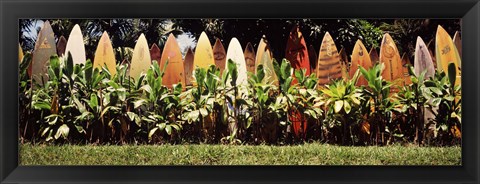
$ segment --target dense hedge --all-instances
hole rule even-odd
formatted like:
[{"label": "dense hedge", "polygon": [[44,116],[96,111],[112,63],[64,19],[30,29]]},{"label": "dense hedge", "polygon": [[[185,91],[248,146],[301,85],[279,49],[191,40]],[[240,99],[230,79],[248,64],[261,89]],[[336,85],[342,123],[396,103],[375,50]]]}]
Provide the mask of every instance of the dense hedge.
[{"label": "dense hedge", "polygon": [[[272,144],[293,144],[308,141],[318,141],[335,144],[350,145],[380,145],[409,142],[432,145],[444,145],[459,144],[461,137],[461,103],[460,86],[453,86],[455,78],[438,72],[434,78],[424,79],[423,74],[417,77],[410,71],[412,84],[403,87],[381,78],[382,65],[376,65],[368,70],[360,68],[352,78],[336,80],[325,86],[318,86],[315,74],[306,76],[304,70],[294,70],[288,61],[274,62],[275,73],[278,79],[278,86],[267,77],[261,64],[257,69],[256,75],[250,73],[248,85],[236,85],[238,73],[232,61],[227,61],[228,69],[221,74],[219,69],[212,65],[208,69],[198,68],[194,70],[195,86],[175,85],[170,89],[162,85],[163,72],[155,61],[151,67],[138,81],[128,77],[128,65],[117,65],[117,75],[111,76],[106,67],[100,71],[92,67],[92,63],[88,60],[85,65],[74,65],[71,56],[63,58],[52,56],[49,63],[48,72],[49,79],[42,84],[38,84],[31,80],[26,71],[31,57],[27,54],[20,65],[19,101],[19,134],[22,141],[65,143],[108,143],[113,144],[134,143],[143,144],[199,142],[214,143],[249,144],[267,143]],[[355,86],[358,77],[364,77],[368,82],[368,86]],[[426,116],[427,112],[434,112],[431,116]],[[304,120],[296,124],[292,120]]]}]

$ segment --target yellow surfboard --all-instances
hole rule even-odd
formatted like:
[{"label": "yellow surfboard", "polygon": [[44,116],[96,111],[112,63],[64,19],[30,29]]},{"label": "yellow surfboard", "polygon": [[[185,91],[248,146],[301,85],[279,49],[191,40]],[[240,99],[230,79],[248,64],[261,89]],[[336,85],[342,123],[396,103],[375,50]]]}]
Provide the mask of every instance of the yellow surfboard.
[{"label": "yellow surfboard", "polygon": [[19,43],[18,57],[19,63],[21,63],[23,59],[24,55],[23,51]]},{"label": "yellow surfboard", "polygon": [[267,52],[268,53],[270,58],[272,59],[272,52],[271,54],[270,49],[267,41],[265,35],[263,35],[259,42],[256,54],[255,63],[255,71],[258,66],[258,64],[262,63],[263,55],[263,54]]},{"label": "yellow surfboard", "polygon": [[[165,44],[164,49],[160,61],[160,69],[165,72],[162,78],[162,84],[169,88],[172,88],[174,84],[182,83],[182,87],[185,87],[184,65],[180,48],[173,34],[170,33],[168,38]],[[165,70],[164,67],[167,62]],[[168,59],[168,64],[167,61]]]},{"label": "yellow surfboard", "polygon": [[112,76],[116,75],[117,71],[116,70],[116,61],[114,51],[109,36],[106,31],[104,31],[100,39],[95,53],[93,67],[98,68],[101,72],[102,68],[102,67],[106,67]]},{"label": "yellow surfboard", "polygon": [[270,84],[277,85],[278,87],[278,79],[273,66],[273,60],[271,52],[267,42],[265,38],[261,38],[257,52],[255,60],[255,73],[258,66],[258,65],[262,64],[265,72],[264,82]]},{"label": "yellow surfboard", "polygon": [[208,37],[207,36],[205,32],[202,32],[198,40],[194,55],[194,67],[193,71],[197,67],[208,69],[209,65],[215,65],[214,57],[212,47]]},{"label": "yellow surfboard", "polygon": [[39,84],[43,85],[48,79],[47,73],[49,65],[49,60],[51,56],[57,54],[55,40],[53,31],[50,25],[49,21],[45,21],[43,26],[37,37],[33,53],[30,74],[35,81]]},{"label": "yellow surfboard", "polygon": [[[357,40],[352,52],[351,60],[351,64],[349,73],[349,77],[352,78],[355,73],[359,68],[359,66],[361,66],[367,70],[368,70],[373,66],[369,53],[367,53],[367,50],[361,40]],[[368,85],[368,83],[364,77],[360,76],[356,84],[357,85],[359,86]]]},{"label": "yellow surfboard", "polygon": [[386,33],[383,37],[381,46],[380,51],[380,55],[379,57],[380,63],[384,63],[384,69],[382,72],[382,77],[386,80],[394,83],[394,87],[396,85],[402,85],[403,83],[402,81],[404,76],[403,75],[403,70],[400,55],[394,41],[388,33]]},{"label": "yellow surfboard", "polygon": [[142,33],[137,41],[136,45],[135,45],[131,61],[130,72],[130,77],[135,78],[133,79],[138,80],[142,73],[146,73],[149,68],[151,65],[151,59],[150,55],[147,41],[143,33]]},{"label": "yellow surfboard", "polygon": [[448,67],[449,63],[454,63],[456,67],[456,74],[457,78],[455,84],[457,85],[461,83],[460,79],[460,75],[459,64],[461,61],[460,57],[457,50],[456,50],[453,42],[451,38],[444,28],[439,25],[437,29],[436,37],[435,42],[435,52],[437,65],[437,69],[439,72],[444,71],[448,76]]},{"label": "yellow surfboard", "polygon": [[76,24],[70,33],[67,43],[65,51],[65,54],[71,53],[74,65],[75,64],[85,64],[86,60],[86,57],[85,48],[83,36],[80,28],[78,24]]}]

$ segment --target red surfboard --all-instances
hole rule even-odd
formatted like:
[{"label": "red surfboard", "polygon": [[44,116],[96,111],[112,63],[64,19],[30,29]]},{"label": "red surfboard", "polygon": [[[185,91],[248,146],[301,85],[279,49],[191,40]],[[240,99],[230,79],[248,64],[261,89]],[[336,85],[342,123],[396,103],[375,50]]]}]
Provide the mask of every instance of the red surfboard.
[{"label": "red surfboard", "polygon": [[58,41],[57,44],[57,55],[59,56],[63,56],[65,53],[67,41],[65,37],[63,36],[61,36]]},{"label": "red surfboard", "polygon": [[155,43],[151,46],[150,51],[150,53],[152,61],[155,60],[159,65],[160,67],[161,54],[161,50]]},{"label": "red surfboard", "polygon": [[245,60],[247,69],[248,72],[255,73],[256,68],[255,67],[255,52],[253,47],[251,43],[249,42],[248,42],[245,48],[244,53]]},{"label": "red surfboard", "polygon": [[[285,57],[291,63],[292,67],[296,70],[305,69],[306,71],[306,75],[310,75],[311,69],[307,47],[303,36],[298,26],[294,26],[291,31],[287,43]],[[299,138],[301,137],[305,138],[306,134],[307,126],[307,122],[305,118],[302,113],[295,109],[292,109],[289,115],[289,119],[292,123],[292,125],[295,137]],[[298,82],[295,78],[292,83],[294,84]]]},{"label": "red surfboard", "polygon": [[310,45],[308,49],[310,64],[311,72],[316,71],[317,63],[318,56],[313,46],[314,45]]},{"label": "red surfboard", "polygon": [[213,47],[213,51],[214,59],[216,67],[218,67],[219,68],[221,73],[223,73],[224,68],[225,70],[226,60],[226,52],[224,47],[220,40],[220,39],[217,38],[215,43]]},{"label": "red surfboard", "polygon": [[185,76],[185,80],[186,86],[192,86],[193,74],[193,68],[194,54],[191,48],[188,48],[188,50],[185,56],[184,63]]},{"label": "red surfboard", "polygon": [[374,65],[376,64],[379,63],[379,56],[377,51],[373,46],[369,52],[370,58],[373,66]]}]

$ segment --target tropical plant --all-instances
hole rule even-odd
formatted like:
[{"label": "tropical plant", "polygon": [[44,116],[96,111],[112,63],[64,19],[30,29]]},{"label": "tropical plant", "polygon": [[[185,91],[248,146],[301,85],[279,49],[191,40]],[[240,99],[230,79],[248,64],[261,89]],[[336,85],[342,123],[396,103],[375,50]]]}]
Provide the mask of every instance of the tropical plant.
[{"label": "tropical plant", "polygon": [[[359,72],[357,71],[351,80],[337,80],[330,84],[326,85],[325,89],[321,90],[325,97],[326,115],[326,120],[327,125],[331,128],[337,125],[340,129],[340,136],[342,145],[352,144],[356,141],[354,139],[354,135],[352,132],[352,126],[362,122],[362,115],[360,109],[361,101],[363,100],[362,95],[362,90],[354,85],[357,81],[359,76]],[[351,138],[351,142],[347,142],[349,137]]]},{"label": "tropical plant", "polygon": [[392,111],[397,103],[390,93],[391,89],[392,83],[383,79],[381,74],[384,68],[384,63],[374,65],[370,70],[366,70],[366,69],[360,66],[360,71],[367,81],[368,85],[363,90],[363,96],[367,102],[366,107],[373,107],[373,112],[372,110],[368,116],[371,127],[372,136],[375,135],[374,141],[378,146],[379,140],[382,145],[386,144],[385,139],[385,132],[390,130],[386,129],[387,124],[391,123]]},{"label": "tropical plant", "polygon": [[426,89],[424,91],[424,96],[426,97],[428,106],[430,111],[435,115],[435,120],[437,129],[442,137],[441,136],[441,141],[445,143],[452,144],[456,140],[460,140],[461,138],[461,85],[455,85],[456,78],[455,73],[456,68],[454,64],[450,63],[448,67],[448,75],[444,74],[446,72],[436,73],[433,79],[425,82]]},{"label": "tropical plant", "polygon": [[[414,137],[414,142],[417,144],[422,144],[424,138],[425,118],[425,108],[426,99],[423,94],[425,90],[425,78],[426,70],[422,72],[419,76],[416,76],[414,71],[413,66],[409,66],[409,72],[410,76],[411,84],[403,87],[397,94],[397,98],[399,102],[396,109],[398,116],[404,116],[402,117],[407,125],[412,124],[415,130]],[[398,136],[403,136],[404,134],[399,133]]]}]

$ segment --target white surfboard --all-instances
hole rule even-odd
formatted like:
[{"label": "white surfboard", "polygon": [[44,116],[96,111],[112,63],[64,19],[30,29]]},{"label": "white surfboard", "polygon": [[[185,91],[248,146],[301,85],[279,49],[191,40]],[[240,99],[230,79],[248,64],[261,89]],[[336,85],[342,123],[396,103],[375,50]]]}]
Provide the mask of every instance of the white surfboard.
[{"label": "white surfboard", "polygon": [[417,37],[415,53],[414,62],[414,69],[415,75],[419,76],[422,72],[426,70],[425,79],[432,77],[435,75],[435,70],[432,58],[425,43],[424,42],[421,38],[422,37]]},{"label": "white surfboard", "polygon": [[[232,38],[229,44],[227,51],[227,62],[225,66],[225,71],[228,71],[228,60],[231,59],[237,65],[238,77],[236,83],[238,85],[246,85],[248,84],[247,77],[247,71],[246,66],[245,59],[242,47],[239,41],[234,37],[235,38]],[[228,84],[231,82],[227,82]]]},{"label": "white surfboard", "polygon": [[85,48],[83,36],[80,28],[78,24],[76,24],[70,33],[65,51],[65,55],[66,55],[70,52],[72,56],[73,62],[75,64],[85,64],[86,60],[86,57]]}]

